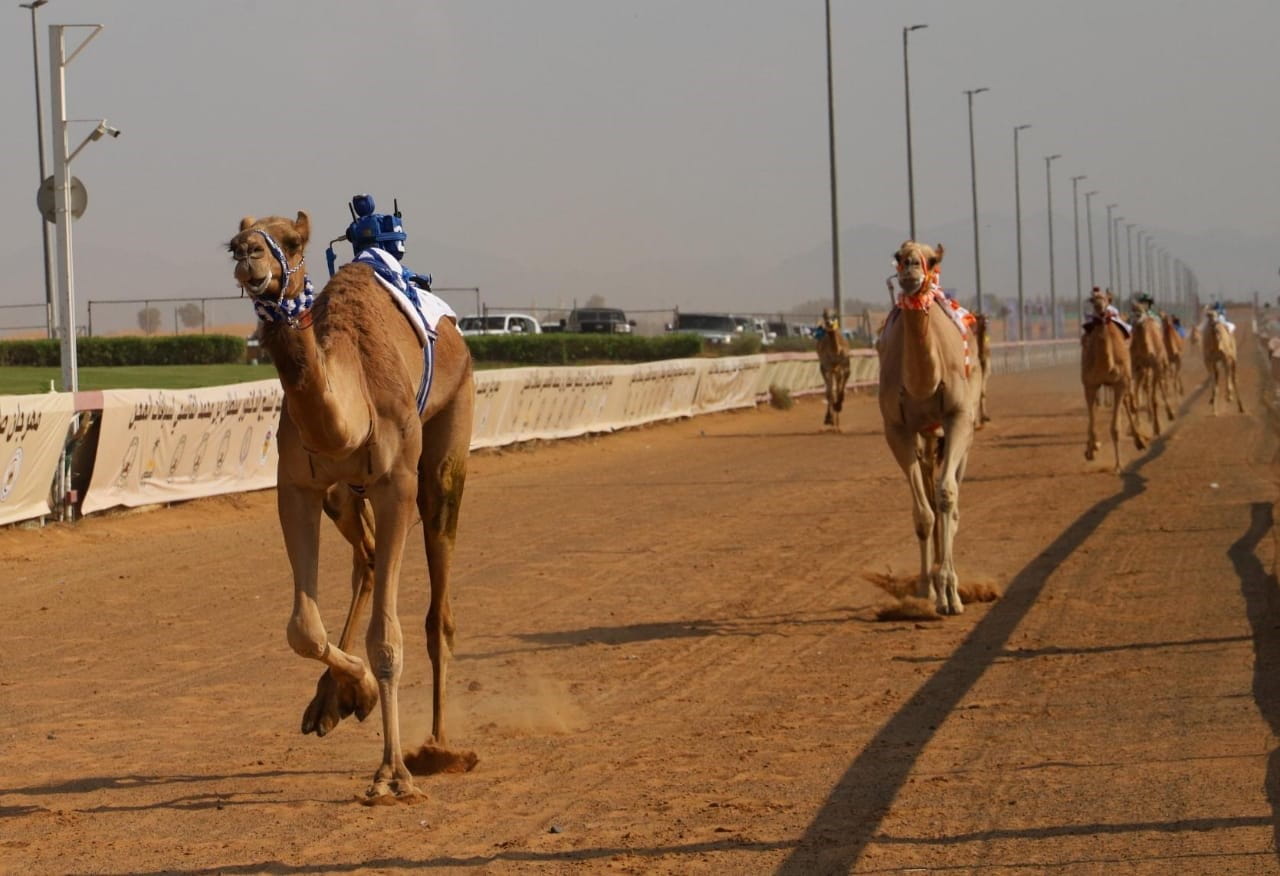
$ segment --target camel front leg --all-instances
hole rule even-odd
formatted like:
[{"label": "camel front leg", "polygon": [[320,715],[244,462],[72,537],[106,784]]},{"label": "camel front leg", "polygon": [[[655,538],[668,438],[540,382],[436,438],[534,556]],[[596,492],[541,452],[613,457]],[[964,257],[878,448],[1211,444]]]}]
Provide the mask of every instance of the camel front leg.
[{"label": "camel front leg", "polygon": [[838,414],[834,403],[835,393],[835,384],[834,374],[831,369],[823,369],[822,374],[824,382],[826,405],[826,412],[824,420],[824,425],[829,426],[833,426],[838,429]]},{"label": "camel front leg", "polygon": [[[340,650],[349,651],[357,628],[372,591],[374,574],[374,534],[372,517],[363,498],[353,493],[347,486],[339,484],[329,488],[324,498],[324,510],[352,546],[352,599],[338,644]],[[314,697],[304,713],[302,728],[304,733],[314,732],[322,737],[353,713],[363,722],[376,704],[376,685],[366,690],[327,669],[318,681]]]},{"label": "camel front leg", "polygon": [[953,415],[947,425],[941,477],[937,492],[938,497],[937,516],[940,539],[936,591],[936,608],[939,613],[957,615],[965,611],[958,590],[958,575],[955,569],[953,547],[959,524],[959,492],[960,478],[974,434],[973,416],[965,411]]},{"label": "camel front leg", "polygon": [[403,668],[403,636],[398,614],[398,588],[405,541],[408,530],[415,520],[416,474],[398,468],[369,490],[377,532],[371,618],[366,637],[366,648],[380,698],[383,727],[383,754],[381,763],[365,796],[366,802],[375,803],[390,800],[412,801],[421,798],[403,756],[398,716],[398,688]]},{"label": "camel front leg", "polygon": [[1088,427],[1085,454],[1086,460],[1093,460],[1100,446],[1096,433],[1095,415],[1099,397],[1099,386],[1086,383],[1084,389],[1088,421]]},{"label": "camel front leg", "polygon": [[907,478],[913,502],[913,520],[920,553],[920,573],[917,584],[917,597],[934,600],[932,567],[934,562],[933,547],[935,514],[929,499],[929,492],[917,453],[917,438],[904,427],[886,425],[885,432],[887,441],[894,456]]},{"label": "camel front leg", "polygon": [[[294,604],[287,630],[288,641],[297,654],[325,663],[338,686],[346,691],[343,696],[350,700],[354,712],[367,715],[378,696],[377,686],[364,661],[330,642],[317,604],[319,531],[323,491],[283,483],[277,490],[278,509],[294,580]],[[316,719],[310,706],[304,714],[302,732],[324,736],[333,726]]]},{"label": "camel front leg", "polygon": [[849,365],[845,363],[836,367],[835,372],[833,405],[835,413],[835,425],[838,432],[839,429],[839,416],[842,411],[846,393],[846,388],[850,373]]},{"label": "camel front leg", "polygon": [[1210,361],[1206,363],[1211,383],[1211,393],[1210,402],[1212,414],[1216,416],[1218,412],[1217,403],[1218,381],[1218,363],[1215,361]]},{"label": "camel front leg", "polygon": [[1237,364],[1236,360],[1230,360],[1226,364],[1229,381],[1229,390],[1234,395],[1239,413],[1244,414],[1245,412],[1242,399],[1239,392],[1236,378]]}]

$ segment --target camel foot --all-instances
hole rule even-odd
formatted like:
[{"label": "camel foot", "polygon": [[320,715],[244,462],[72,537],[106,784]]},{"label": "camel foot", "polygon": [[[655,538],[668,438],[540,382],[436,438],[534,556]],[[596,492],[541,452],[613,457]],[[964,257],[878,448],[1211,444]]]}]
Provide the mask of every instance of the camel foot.
[{"label": "camel foot", "polygon": [[366,791],[363,797],[357,798],[364,806],[382,806],[400,804],[412,805],[426,801],[428,797],[418,789],[410,779],[393,779],[391,780],[375,780]]},{"label": "camel foot", "polygon": [[824,425],[828,426],[833,425],[833,418],[831,413],[827,413],[824,419]]},{"label": "camel foot", "polygon": [[319,737],[324,737],[344,719],[354,713],[361,722],[372,712],[378,701],[378,690],[376,682],[370,673],[366,672],[359,682],[343,677],[339,678],[327,669],[319,679],[314,697],[304,712],[301,728],[303,734],[314,733]]},{"label": "camel foot", "polygon": [[405,764],[411,773],[418,776],[446,773],[459,773],[472,771],[478,762],[478,757],[474,751],[465,750],[457,751],[441,747],[429,740],[417,750],[404,755]]},{"label": "camel foot", "polygon": [[1143,436],[1135,434],[1134,436],[1134,444],[1136,449],[1140,451],[1145,450],[1147,446],[1147,441]]},{"label": "camel foot", "polygon": [[1085,454],[1084,452],[1086,460],[1091,461],[1095,458],[1096,452],[1100,449],[1100,445],[1094,444],[1090,444],[1086,446]]}]

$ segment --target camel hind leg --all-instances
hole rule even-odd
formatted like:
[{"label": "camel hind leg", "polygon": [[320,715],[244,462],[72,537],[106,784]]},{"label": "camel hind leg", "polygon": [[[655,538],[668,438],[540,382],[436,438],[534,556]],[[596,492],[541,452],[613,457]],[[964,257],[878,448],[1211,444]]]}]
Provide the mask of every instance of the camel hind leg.
[{"label": "camel hind leg", "polygon": [[964,610],[958,587],[958,575],[955,568],[953,550],[960,519],[959,502],[960,481],[974,433],[973,419],[966,411],[953,415],[947,426],[942,449],[941,476],[937,483],[937,526],[939,534],[938,565],[935,590],[936,608],[940,614],[961,614]]},{"label": "camel hind leg", "polygon": [[[913,502],[913,521],[920,554],[920,573],[917,585],[917,595],[922,598],[933,600],[933,577],[935,513],[930,495],[931,491],[922,464],[919,439],[903,425],[892,425],[885,423],[885,436],[892,453],[907,479]],[[928,442],[923,442],[930,445],[926,450],[931,452],[933,446]]]},{"label": "camel hind leg", "polygon": [[419,467],[418,507],[421,514],[431,594],[425,625],[427,648],[432,667],[432,739],[435,745],[429,767],[432,771],[455,771],[473,767],[477,759],[473,752],[450,752],[446,750],[445,712],[447,671],[456,629],[450,602],[450,574],[460,509],[465,485],[474,406],[472,386],[469,378],[451,402],[423,426],[423,449]]},{"label": "camel hind leg", "polygon": [[1086,460],[1093,460],[1100,447],[1100,443],[1097,436],[1096,427],[1096,412],[1100,395],[1100,385],[1085,383],[1084,389],[1088,421],[1085,454]]},{"label": "camel hind leg", "polygon": [[[341,650],[348,651],[372,590],[373,581],[374,531],[372,516],[364,499],[342,483],[329,488],[323,500],[323,509],[352,547],[352,599],[338,644]],[[378,702],[376,686],[369,684],[358,684],[348,677],[335,674],[327,668],[318,681],[314,697],[303,713],[302,733],[314,732],[322,737],[335,728],[340,721],[353,714],[362,722]]]},{"label": "camel hind leg", "polygon": [[1245,413],[1242,399],[1239,392],[1236,379],[1237,363],[1235,359],[1231,359],[1226,362],[1226,367],[1228,382],[1228,401],[1230,401],[1233,394],[1240,414]]}]

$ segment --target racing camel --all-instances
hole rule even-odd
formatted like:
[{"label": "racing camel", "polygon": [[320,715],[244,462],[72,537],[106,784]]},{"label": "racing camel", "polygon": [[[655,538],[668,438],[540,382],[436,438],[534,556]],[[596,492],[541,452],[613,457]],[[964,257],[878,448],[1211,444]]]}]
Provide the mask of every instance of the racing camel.
[{"label": "racing camel", "polygon": [[938,273],[944,249],[906,240],[894,255],[901,296],[888,318],[877,345],[879,357],[879,400],[887,443],[909,483],[921,568],[916,595],[933,601],[938,614],[960,614],[963,610],[953,558],[953,544],[959,521],[959,491],[975,429],[982,382],[976,351],[970,349],[972,335],[953,318],[953,308],[938,287]]},{"label": "racing camel", "polygon": [[1152,422],[1154,435],[1161,435],[1160,406],[1162,401],[1166,417],[1170,421],[1175,417],[1166,391],[1169,366],[1161,320],[1149,310],[1139,310],[1133,324],[1133,336],[1130,342],[1130,354],[1132,373],[1132,392],[1139,410],[1146,410]]},{"label": "racing camel", "polygon": [[[434,687],[432,732],[440,757],[474,761],[474,754],[445,752],[444,716],[446,672],[455,627],[449,600],[449,572],[467,466],[474,400],[472,364],[467,347],[452,320],[441,317],[436,326],[433,369],[427,380],[423,340],[367,262],[344,265],[315,298],[302,268],[310,230],[308,214],[300,211],[295,219],[245,217],[228,246],[235,261],[234,278],[252,298],[262,320],[262,341],[277,369],[286,399],[279,428],[278,511],[294,582],[293,610],[286,630],[289,644],[299,655],[322,662],[327,667],[304,714],[301,732],[323,736],[350,713],[363,720],[380,701],[384,752],[363,801],[377,803],[421,799],[401,750],[397,694],[403,666],[403,641],[396,600],[407,530],[422,517],[431,595],[425,626]],[[353,599],[339,642],[328,639],[317,601],[321,509],[333,517],[353,547]],[[365,638],[367,660],[351,652],[351,640],[368,597],[372,596],[372,615]],[[424,382],[429,390],[422,408],[415,397]]]},{"label": "racing camel", "polygon": [[1236,382],[1237,351],[1235,341],[1229,325],[1210,311],[1206,314],[1206,321],[1202,337],[1202,348],[1205,367],[1211,382],[1211,407],[1214,414],[1218,412],[1217,400],[1220,377],[1224,387],[1227,402],[1236,401],[1239,413],[1245,412]]},{"label": "racing camel", "polygon": [[1081,369],[1088,419],[1088,432],[1085,453],[1086,460],[1093,460],[1100,447],[1095,421],[1099,390],[1103,386],[1111,387],[1115,401],[1112,408],[1110,433],[1114,451],[1114,470],[1118,475],[1121,471],[1119,444],[1119,417],[1123,408],[1136,448],[1141,451],[1146,448],[1146,440],[1139,429],[1136,406],[1133,398],[1131,362],[1128,340],[1117,321],[1119,315],[1111,305],[1111,294],[1095,288],[1090,299],[1094,314],[1086,321],[1082,338]]},{"label": "racing camel", "polygon": [[837,320],[828,309],[824,307],[821,326],[822,333],[817,342],[817,353],[825,388],[827,406],[824,424],[839,430],[839,417],[845,396],[847,382],[850,376],[850,349]]},{"label": "racing camel", "polygon": [[1185,392],[1181,374],[1182,354],[1184,347],[1184,343],[1180,330],[1180,324],[1177,317],[1171,314],[1164,314],[1162,318],[1162,332],[1168,363],[1167,373],[1169,386],[1179,400]]}]

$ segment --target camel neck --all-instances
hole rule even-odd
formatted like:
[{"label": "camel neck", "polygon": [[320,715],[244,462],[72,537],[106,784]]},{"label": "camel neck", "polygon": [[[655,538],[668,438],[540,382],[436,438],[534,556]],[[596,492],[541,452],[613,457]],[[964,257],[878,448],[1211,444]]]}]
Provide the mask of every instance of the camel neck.
[{"label": "camel neck", "polygon": [[936,333],[938,329],[931,319],[932,307],[921,310],[902,309],[899,316],[903,324],[902,367],[903,387],[908,396],[917,399],[923,399],[933,395],[942,381],[943,373],[941,358],[938,351]]},{"label": "camel neck", "polygon": [[283,325],[270,325],[263,333],[263,342],[275,364],[287,402],[287,413],[297,428],[305,448],[317,454],[338,457],[351,453],[367,439],[371,429],[370,412],[364,401],[365,395],[359,384],[359,377],[337,366],[343,357],[327,355],[312,326],[297,329]]}]

